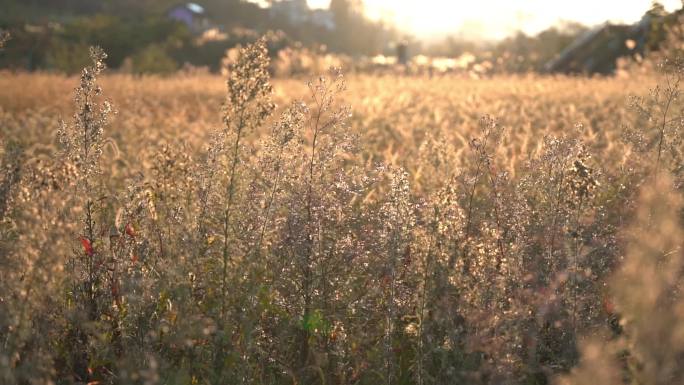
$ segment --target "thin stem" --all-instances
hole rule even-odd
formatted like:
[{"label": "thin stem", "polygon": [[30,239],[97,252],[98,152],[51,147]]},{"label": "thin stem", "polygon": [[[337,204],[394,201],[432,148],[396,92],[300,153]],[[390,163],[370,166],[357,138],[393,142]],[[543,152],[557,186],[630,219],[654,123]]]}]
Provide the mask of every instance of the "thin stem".
[{"label": "thin stem", "polygon": [[226,311],[226,304],[225,306],[227,287],[227,274],[229,243],[229,229],[231,212],[234,198],[237,168],[239,163],[239,147],[243,129],[245,125],[244,123],[243,110],[238,121],[236,132],[236,137],[233,149],[233,154],[227,191],[228,195],[228,199],[224,210],[223,233],[222,268],[221,318],[224,319]]},{"label": "thin stem", "polygon": [[581,245],[580,232],[580,218],[583,202],[583,198],[581,198],[576,212],[576,216],[575,220],[576,228],[575,251],[573,258],[573,265],[572,282],[573,296],[572,319],[573,331],[576,336],[577,330],[577,313],[578,291],[577,282],[578,266],[578,262]]},{"label": "thin stem", "polygon": [[[496,224],[497,228],[497,243],[499,254],[496,265],[497,272],[500,272],[502,261],[506,258],[506,254],[504,250],[503,239],[503,234],[502,227],[499,210],[499,199],[497,186],[496,181],[496,177],[491,169],[489,173],[490,184],[492,189],[495,219]],[[487,166],[490,166],[489,162],[487,159]]]},{"label": "thin stem", "polygon": [[550,239],[547,256],[549,261],[553,261],[553,256],[555,245],[556,234],[558,213],[559,208],[562,194],[563,190],[563,186],[565,175],[565,171],[561,170],[556,197],[552,211],[551,239]]},{"label": "thin stem", "polygon": [[[478,152],[475,175],[471,186],[469,192],[468,205],[465,231],[463,239],[464,243],[462,250],[462,256],[464,259],[464,272],[469,273],[469,263],[467,259],[468,247],[468,243],[470,236],[472,221],[474,202],[474,198],[476,190],[477,184],[481,176],[481,170],[484,160]],[[487,132],[484,137],[482,145],[481,143],[482,148],[486,148],[489,137],[489,132]],[[455,256],[452,254],[449,261],[449,266],[452,267],[455,262]]]},{"label": "thin stem", "polygon": [[[671,78],[667,77],[668,87],[667,86],[668,96],[665,108],[663,112],[662,123],[659,132],[659,137],[657,157],[655,169],[654,177],[657,181],[659,171],[662,149],[664,142],[665,131],[667,126],[667,117],[671,104],[675,97],[676,89],[672,87],[670,83],[670,79]],[[675,87],[677,87],[679,83],[679,78],[675,83]]]},{"label": "thin stem", "polygon": [[282,172],[281,161],[283,148],[280,148],[276,162],[277,171],[274,183],[269,195],[269,198],[263,213],[264,220],[261,227],[260,233],[255,251],[260,254],[267,225],[270,220],[270,214],[271,208],[275,199],[275,195],[281,179]]},{"label": "thin stem", "polygon": [[[310,317],[312,300],[311,293],[312,278],[313,273],[310,266],[313,249],[313,241],[314,235],[311,229],[313,218],[313,178],[316,152],[318,135],[320,130],[320,122],[323,112],[325,97],[327,93],[327,88],[322,92],[321,101],[318,100],[315,89],[312,89],[312,96],[317,107],[316,119],[312,123],[311,127],[313,134],[311,148],[311,152],[308,169],[308,180],[306,205],[308,230],[307,241],[303,264],[303,288],[304,302],[303,317]],[[309,354],[309,332],[308,328],[303,328],[301,339],[300,363],[302,367],[306,366]]]}]

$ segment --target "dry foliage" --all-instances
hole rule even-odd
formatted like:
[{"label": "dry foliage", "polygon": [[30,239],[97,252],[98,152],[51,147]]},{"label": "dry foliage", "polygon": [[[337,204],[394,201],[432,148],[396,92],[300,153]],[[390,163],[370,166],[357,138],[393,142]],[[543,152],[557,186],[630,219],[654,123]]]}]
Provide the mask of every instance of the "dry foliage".
[{"label": "dry foliage", "polygon": [[[681,65],[670,60],[659,78],[654,74],[628,78],[503,77],[477,81],[452,77],[430,79],[358,76],[347,81],[337,69],[302,86],[296,79],[271,84],[264,42],[243,48],[227,67],[227,89],[209,75],[170,78],[104,76],[104,52],[92,50],[93,63],[76,79],[44,74],[1,74],[0,97],[0,133],[3,139],[0,188],[0,382],[10,384],[42,383],[159,384],[510,384],[583,383],[672,384],[682,379],[680,188],[683,180]],[[646,96],[627,99],[627,94],[644,94],[644,82],[661,83]],[[64,95],[76,83],[75,99]],[[59,120],[71,110],[73,119]]]}]

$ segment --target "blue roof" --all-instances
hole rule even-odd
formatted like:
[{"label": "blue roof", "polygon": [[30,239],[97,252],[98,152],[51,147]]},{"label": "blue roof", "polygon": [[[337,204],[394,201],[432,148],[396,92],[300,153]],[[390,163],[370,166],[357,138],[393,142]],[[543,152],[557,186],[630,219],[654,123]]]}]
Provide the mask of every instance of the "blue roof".
[{"label": "blue roof", "polygon": [[186,4],[186,7],[191,11],[199,14],[204,13],[204,8],[201,6],[195,3],[194,3],[191,2]]}]

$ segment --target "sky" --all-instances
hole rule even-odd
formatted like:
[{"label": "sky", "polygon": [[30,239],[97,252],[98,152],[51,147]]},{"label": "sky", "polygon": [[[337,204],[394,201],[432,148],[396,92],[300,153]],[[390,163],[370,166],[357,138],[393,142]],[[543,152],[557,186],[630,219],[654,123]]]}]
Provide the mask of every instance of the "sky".
[{"label": "sky", "polygon": [[[496,40],[504,38],[519,30],[529,34],[534,34],[563,21],[576,21],[589,26],[600,24],[606,21],[631,23],[639,20],[651,4],[651,0],[472,0],[364,0],[368,16],[372,18],[392,21],[400,28],[422,39],[436,38],[448,34],[470,39]],[[660,2],[670,11],[680,8],[682,4],[681,0],[664,0]],[[326,8],[331,0],[307,0],[311,8]]]}]

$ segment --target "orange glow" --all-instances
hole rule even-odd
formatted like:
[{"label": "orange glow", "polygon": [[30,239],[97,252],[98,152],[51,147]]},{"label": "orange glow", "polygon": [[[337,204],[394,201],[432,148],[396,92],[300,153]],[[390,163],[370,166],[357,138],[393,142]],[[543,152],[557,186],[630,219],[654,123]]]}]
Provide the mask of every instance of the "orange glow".
[{"label": "orange glow", "polygon": [[[368,14],[372,19],[392,21],[400,28],[421,37],[427,37],[445,34],[459,35],[465,38],[490,39],[500,39],[518,30],[533,34],[562,21],[575,21],[591,26],[607,21],[632,23],[638,21],[651,4],[651,0],[576,0],[572,1],[560,0],[482,0],[471,2],[460,0],[365,0],[364,3]],[[662,0],[667,10],[671,11],[682,7],[681,0]],[[326,8],[331,0],[308,0],[309,6],[317,8]]]}]

